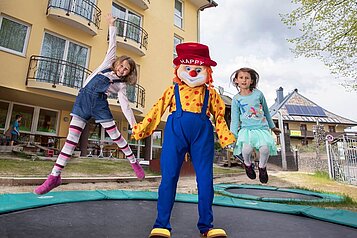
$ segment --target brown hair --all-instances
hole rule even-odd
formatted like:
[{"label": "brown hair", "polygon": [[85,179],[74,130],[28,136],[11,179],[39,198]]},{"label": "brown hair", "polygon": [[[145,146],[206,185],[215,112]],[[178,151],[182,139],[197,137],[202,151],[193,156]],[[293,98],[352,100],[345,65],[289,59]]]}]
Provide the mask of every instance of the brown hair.
[{"label": "brown hair", "polygon": [[[208,84],[208,89],[214,88],[213,87],[212,85],[213,81],[212,75],[213,71],[212,68],[209,66],[205,66],[207,67],[206,72],[207,70],[207,79],[205,83]],[[181,85],[182,83],[181,79],[179,79],[177,75],[177,71],[180,65],[176,65],[174,71],[175,77],[173,78],[173,82],[178,84]]]},{"label": "brown hair", "polygon": [[129,63],[130,67],[130,71],[128,75],[124,77],[126,83],[130,85],[132,85],[136,84],[137,80],[137,70],[135,61],[130,57],[125,55],[119,57],[117,57],[115,61],[113,63],[111,68],[114,70],[116,66],[126,60]]},{"label": "brown hair", "polygon": [[252,82],[249,88],[252,90],[256,88],[259,81],[259,75],[255,70],[250,68],[244,67],[245,68],[241,68],[233,72],[230,78],[234,86],[239,90],[238,85],[235,81],[236,80],[239,73],[240,72],[248,72],[250,74],[252,81]]}]

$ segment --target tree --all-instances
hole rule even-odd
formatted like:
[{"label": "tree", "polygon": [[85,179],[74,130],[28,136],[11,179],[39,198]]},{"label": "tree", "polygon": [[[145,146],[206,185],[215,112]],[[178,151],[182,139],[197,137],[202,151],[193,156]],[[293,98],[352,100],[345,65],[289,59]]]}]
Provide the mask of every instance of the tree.
[{"label": "tree", "polygon": [[345,85],[357,91],[357,4],[356,0],[291,0],[292,4],[300,5],[289,14],[282,15],[282,22],[287,25],[290,29],[297,26],[302,34],[296,38],[288,39],[288,41],[294,44],[296,48],[292,49],[296,56],[315,57],[321,60],[330,70],[332,74],[338,78],[352,79]]}]

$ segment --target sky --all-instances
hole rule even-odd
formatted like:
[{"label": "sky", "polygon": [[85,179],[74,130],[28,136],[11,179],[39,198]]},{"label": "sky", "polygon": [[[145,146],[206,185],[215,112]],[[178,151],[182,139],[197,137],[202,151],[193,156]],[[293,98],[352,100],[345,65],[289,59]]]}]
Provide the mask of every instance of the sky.
[{"label": "sky", "polygon": [[350,92],[340,84],[344,81],[335,79],[320,60],[313,58],[296,57],[290,50],[293,46],[286,39],[299,35],[298,29],[290,29],[281,22],[280,14],[285,14],[297,7],[288,0],[214,0],[219,5],[214,8],[208,8],[201,12],[200,23],[200,42],[209,46],[211,58],[218,63],[213,69],[214,86],[224,86],[225,94],[231,97],[237,93],[236,89],[230,82],[230,76],[236,70],[242,67],[249,67],[255,69],[260,75],[258,89],[262,91],[266,98],[269,107],[274,103],[276,96],[276,90],[282,86],[284,90],[284,96],[296,89],[302,95],[327,110],[333,113],[357,122],[357,92]]}]

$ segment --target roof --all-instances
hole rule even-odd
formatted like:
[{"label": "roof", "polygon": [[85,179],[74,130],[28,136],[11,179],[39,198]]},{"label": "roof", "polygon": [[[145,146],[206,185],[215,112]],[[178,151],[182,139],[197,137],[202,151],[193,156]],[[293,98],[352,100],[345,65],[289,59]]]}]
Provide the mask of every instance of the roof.
[{"label": "roof", "polygon": [[[288,121],[311,122],[316,122],[338,124],[343,124],[353,126],[357,125],[357,122],[343,117],[328,111],[318,105],[307,98],[298,93],[298,89],[296,89],[290,93],[279,103],[277,99],[273,105],[269,108],[272,118],[278,120],[278,111],[280,111],[282,115],[283,120]],[[295,107],[299,107],[303,109],[307,109],[311,108],[316,109],[321,112],[315,114],[313,113],[300,113],[300,115],[297,111],[291,110]]]}]

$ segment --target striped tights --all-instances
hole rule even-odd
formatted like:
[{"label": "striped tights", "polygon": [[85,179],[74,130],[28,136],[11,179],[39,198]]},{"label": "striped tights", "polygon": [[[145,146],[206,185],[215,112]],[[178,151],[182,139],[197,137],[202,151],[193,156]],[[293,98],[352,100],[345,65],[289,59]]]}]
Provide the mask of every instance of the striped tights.
[{"label": "striped tights", "polygon": [[[74,116],[70,123],[69,132],[65,143],[58,157],[52,170],[51,175],[55,176],[59,176],[61,172],[71,157],[75,148],[77,145],[80,138],[82,132],[86,124],[82,119]],[[135,163],[136,161],[135,155],[133,153],[126,140],[122,136],[118,130],[113,120],[112,121],[101,123],[102,126],[106,131],[110,137],[118,146],[122,151],[130,162],[131,163]]]}]

